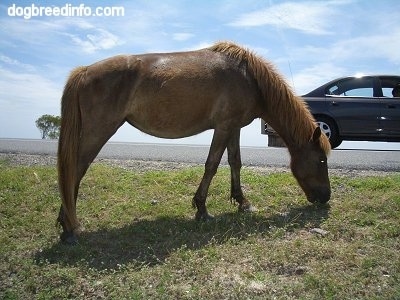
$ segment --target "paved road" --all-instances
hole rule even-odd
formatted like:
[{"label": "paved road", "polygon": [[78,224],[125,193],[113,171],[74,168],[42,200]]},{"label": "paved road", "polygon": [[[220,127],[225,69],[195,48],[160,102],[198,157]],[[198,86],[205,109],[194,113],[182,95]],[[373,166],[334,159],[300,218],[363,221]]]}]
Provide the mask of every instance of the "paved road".
[{"label": "paved road", "polygon": [[[198,163],[204,163],[208,153],[209,146],[172,145],[168,144],[146,144],[109,142],[103,148],[99,156],[103,158],[126,159],[154,161],[164,161]],[[328,160],[329,167],[339,169],[364,170],[389,171],[400,171],[400,151],[350,150],[333,150]],[[282,167],[288,167],[290,158],[286,149],[274,148],[242,147],[242,160],[244,165]],[[0,153],[18,153],[31,154],[52,155],[56,155],[57,141],[46,140],[0,139]],[[226,155],[223,159],[222,163],[227,164]]]}]

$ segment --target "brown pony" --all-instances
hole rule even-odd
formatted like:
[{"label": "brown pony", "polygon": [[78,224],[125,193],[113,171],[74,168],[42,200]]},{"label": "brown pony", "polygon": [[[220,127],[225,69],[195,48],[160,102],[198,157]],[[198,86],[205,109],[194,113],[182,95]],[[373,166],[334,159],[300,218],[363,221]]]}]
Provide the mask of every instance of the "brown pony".
[{"label": "brown pony", "polygon": [[216,172],[224,151],[228,150],[228,160],[231,170],[231,197],[236,200],[241,211],[254,209],[243,195],[240,180],[241,161],[239,141],[241,128],[249,124],[256,118],[262,118],[274,128],[285,142],[291,155],[291,170],[310,202],[327,203],[331,193],[327,167],[327,155],[330,149],[329,141],[316,125],[314,119],[301,98],[297,97],[271,64],[249,51],[229,42],[221,42],[209,48],[188,52],[115,56],[88,66],[76,68],[71,74],[65,86],[61,107],[61,127],[58,151],[58,161],[59,183],[62,201],[58,221],[64,229],[60,240],[69,243],[75,243],[79,227],[76,211],[76,203],[80,181],[103,146],[125,121],[144,132],[157,137],[168,138],[180,138],[194,135],[209,129],[215,129],[202,180],[193,198],[193,205],[197,208],[196,220],[206,220],[210,218],[205,205],[209,186]]}]

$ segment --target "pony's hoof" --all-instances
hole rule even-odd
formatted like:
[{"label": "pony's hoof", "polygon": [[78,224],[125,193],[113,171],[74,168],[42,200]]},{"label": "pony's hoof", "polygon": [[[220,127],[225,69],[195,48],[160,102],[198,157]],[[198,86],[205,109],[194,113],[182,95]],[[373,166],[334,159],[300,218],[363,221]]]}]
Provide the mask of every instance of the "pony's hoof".
[{"label": "pony's hoof", "polygon": [[249,204],[239,206],[238,210],[239,212],[252,213],[258,212],[258,209],[254,206],[249,203]]},{"label": "pony's hoof", "polygon": [[199,221],[206,222],[214,220],[215,218],[214,216],[207,213],[208,212],[202,213],[197,212],[195,216],[196,221]]},{"label": "pony's hoof", "polygon": [[74,245],[78,244],[78,241],[76,235],[72,232],[64,232],[60,235],[60,239],[62,243],[69,245]]}]

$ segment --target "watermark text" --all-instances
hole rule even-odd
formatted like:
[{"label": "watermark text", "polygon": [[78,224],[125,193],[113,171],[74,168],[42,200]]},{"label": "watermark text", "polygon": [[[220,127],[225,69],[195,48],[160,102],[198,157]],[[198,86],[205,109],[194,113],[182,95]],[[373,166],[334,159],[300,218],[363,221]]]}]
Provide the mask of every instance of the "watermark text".
[{"label": "watermark text", "polygon": [[22,17],[27,20],[36,17],[123,17],[125,13],[125,8],[120,6],[104,7],[105,6],[94,7],[86,6],[85,4],[73,5],[68,3],[63,6],[44,6],[33,4],[26,6],[19,6],[15,4],[9,5],[7,12],[9,17]]}]

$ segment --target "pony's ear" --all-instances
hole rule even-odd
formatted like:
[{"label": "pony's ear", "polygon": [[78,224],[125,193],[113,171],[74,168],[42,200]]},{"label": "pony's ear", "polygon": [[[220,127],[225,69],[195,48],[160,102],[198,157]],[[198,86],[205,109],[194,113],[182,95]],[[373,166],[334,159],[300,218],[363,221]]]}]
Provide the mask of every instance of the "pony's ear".
[{"label": "pony's ear", "polygon": [[321,131],[320,127],[316,127],[316,129],[314,131],[311,141],[314,142],[318,142],[320,137],[321,137],[322,132]]}]

